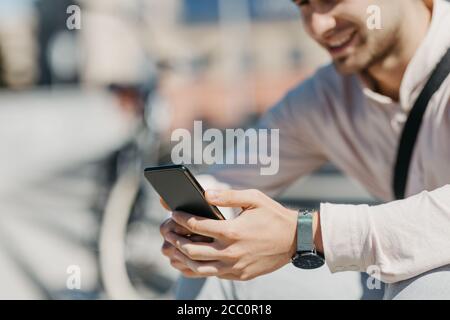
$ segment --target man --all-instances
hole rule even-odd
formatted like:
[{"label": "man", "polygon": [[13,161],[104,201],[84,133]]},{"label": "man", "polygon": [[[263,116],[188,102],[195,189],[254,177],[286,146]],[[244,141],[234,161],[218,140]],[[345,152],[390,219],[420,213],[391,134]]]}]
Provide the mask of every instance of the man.
[{"label": "man", "polygon": [[[224,221],[207,220],[176,211],[160,228],[165,240],[162,252],[170,258],[172,265],[181,271],[185,277],[218,277],[200,281],[205,288],[212,281],[219,281],[225,296],[239,297],[239,292],[247,283],[238,280],[258,281],[262,275],[270,276],[289,263],[299,249],[296,241],[308,233],[307,222],[311,224],[312,249],[324,254],[327,266],[333,273],[352,270],[364,272],[373,265],[379,269],[381,280],[389,284],[384,298],[450,298],[450,76],[446,79],[429,102],[411,162],[405,200],[395,201],[391,185],[398,144],[407,116],[435,67],[450,47],[450,4],[442,0],[333,0],[298,0],[307,32],[330,53],[333,63],[321,69],[312,77],[293,90],[262,119],[261,127],[280,128],[280,171],[275,177],[263,177],[254,168],[234,167],[216,170],[213,174],[217,180],[231,185],[234,189],[255,188],[262,190],[212,190],[206,193],[211,204],[226,207],[241,207],[245,210],[235,219]],[[311,172],[327,161],[331,161],[350,176],[357,179],[374,195],[388,203],[379,206],[322,204],[316,212],[301,218],[297,211],[285,208],[260,191],[272,195],[299,177]],[[382,29],[369,30],[366,26],[367,9],[370,4],[381,8]],[[274,292],[288,287],[289,280],[283,283],[267,282]],[[212,238],[212,242],[201,239],[189,239],[185,234],[196,234]],[[283,276],[294,283],[297,274],[291,271],[290,276]],[[320,264],[320,254],[316,254],[312,262]],[[300,293],[303,287],[299,283],[295,289]]]}]

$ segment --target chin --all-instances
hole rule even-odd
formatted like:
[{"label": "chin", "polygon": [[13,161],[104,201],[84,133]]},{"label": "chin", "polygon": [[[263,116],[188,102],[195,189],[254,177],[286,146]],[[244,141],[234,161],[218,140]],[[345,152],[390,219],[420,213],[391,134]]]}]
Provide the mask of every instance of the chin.
[{"label": "chin", "polygon": [[352,64],[344,63],[338,61],[334,61],[334,65],[336,69],[340,74],[347,75],[353,74],[359,72],[361,69],[357,66]]},{"label": "chin", "polygon": [[339,59],[333,60],[334,65],[338,72],[344,75],[348,75],[358,73],[366,69],[367,68],[367,64],[366,63],[362,63],[353,57],[348,57],[344,59]]}]

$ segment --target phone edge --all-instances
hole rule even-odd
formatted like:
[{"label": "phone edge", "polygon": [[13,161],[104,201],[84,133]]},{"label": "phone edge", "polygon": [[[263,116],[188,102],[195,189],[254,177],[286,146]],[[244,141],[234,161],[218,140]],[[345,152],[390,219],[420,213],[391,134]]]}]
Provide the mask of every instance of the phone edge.
[{"label": "phone edge", "polygon": [[[189,169],[184,165],[160,165],[162,166],[157,166],[144,168],[144,176],[146,172],[148,172],[166,170],[173,170],[180,169],[193,185],[205,199],[206,201],[205,195],[205,191],[203,188]],[[212,205],[208,203],[216,217],[220,220],[226,220],[226,219],[216,206]]]}]

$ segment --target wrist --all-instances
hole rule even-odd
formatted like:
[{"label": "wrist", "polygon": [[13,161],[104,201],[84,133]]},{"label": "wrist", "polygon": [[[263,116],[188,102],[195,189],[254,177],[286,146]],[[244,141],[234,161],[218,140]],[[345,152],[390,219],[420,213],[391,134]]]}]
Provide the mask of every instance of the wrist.
[{"label": "wrist", "polygon": [[292,258],[296,255],[297,251],[297,232],[298,232],[297,228],[298,210],[288,210],[290,211],[290,215],[293,217],[292,222],[292,230],[294,230],[293,239],[292,237],[291,245],[289,250],[289,254],[288,254],[290,259]]}]

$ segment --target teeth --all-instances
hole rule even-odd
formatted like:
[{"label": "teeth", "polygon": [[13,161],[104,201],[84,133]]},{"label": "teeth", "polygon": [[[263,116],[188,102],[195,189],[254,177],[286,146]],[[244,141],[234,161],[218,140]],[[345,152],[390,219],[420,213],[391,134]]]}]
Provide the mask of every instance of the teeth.
[{"label": "teeth", "polygon": [[353,34],[353,33],[343,38],[337,39],[330,42],[329,41],[329,46],[335,48],[335,47],[339,47],[346,43],[347,42],[352,38]]}]

